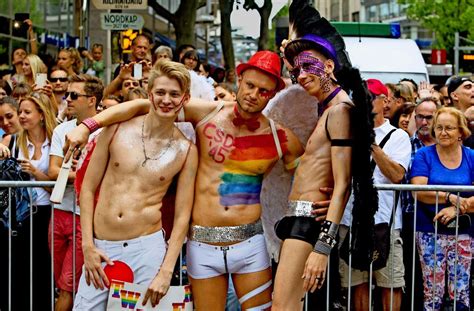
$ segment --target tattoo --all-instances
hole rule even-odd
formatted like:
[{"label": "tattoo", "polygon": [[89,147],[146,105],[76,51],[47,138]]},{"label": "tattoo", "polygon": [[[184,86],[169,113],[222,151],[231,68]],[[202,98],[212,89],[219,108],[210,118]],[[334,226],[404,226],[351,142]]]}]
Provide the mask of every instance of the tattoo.
[{"label": "tattoo", "polygon": [[329,93],[330,91],[331,84],[331,80],[328,74],[326,72],[324,75],[320,77],[320,82],[321,88],[324,94],[325,93]]}]

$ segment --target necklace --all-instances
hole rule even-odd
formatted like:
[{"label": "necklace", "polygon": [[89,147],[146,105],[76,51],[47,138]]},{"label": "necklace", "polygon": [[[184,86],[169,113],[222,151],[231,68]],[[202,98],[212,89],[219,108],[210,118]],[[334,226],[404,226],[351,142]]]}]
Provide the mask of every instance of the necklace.
[{"label": "necklace", "polygon": [[142,167],[146,166],[145,165],[148,160],[156,161],[160,159],[168,150],[173,142],[174,130],[173,131],[168,140],[168,142],[165,147],[161,150],[157,157],[153,158],[152,157],[148,157],[146,151],[144,135],[144,130],[145,118],[143,118],[141,136],[143,153],[144,157],[144,161],[142,163]]},{"label": "necklace", "polygon": [[332,99],[341,91],[341,87],[337,87],[334,91],[318,105],[318,117],[322,117],[321,116],[327,107],[327,106]]}]

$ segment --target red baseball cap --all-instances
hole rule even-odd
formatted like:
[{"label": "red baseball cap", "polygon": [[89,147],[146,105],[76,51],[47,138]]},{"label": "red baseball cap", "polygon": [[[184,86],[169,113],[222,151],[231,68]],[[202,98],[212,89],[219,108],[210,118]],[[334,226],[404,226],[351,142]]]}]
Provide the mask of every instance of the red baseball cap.
[{"label": "red baseball cap", "polygon": [[367,82],[367,85],[368,89],[373,95],[378,96],[383,94],[384,95],[388,97],[388,90],[386,86],[379,80],[375,79],[369,79],[365,82]]},{"label": "red baseball cap", "polygon": [[262,71],[268,74],[273,77],[277,79],[277,86],[276,91],[279,91],[285,88],[285,82],[282,80],[280,75],[281,71],[281,65],[279,56],[275,53],[270,51],[259,51],[251,57],[247,63],[239,64],[236,68],[237,75],[241,76],[244,71],[250,68],[254,68]]}]

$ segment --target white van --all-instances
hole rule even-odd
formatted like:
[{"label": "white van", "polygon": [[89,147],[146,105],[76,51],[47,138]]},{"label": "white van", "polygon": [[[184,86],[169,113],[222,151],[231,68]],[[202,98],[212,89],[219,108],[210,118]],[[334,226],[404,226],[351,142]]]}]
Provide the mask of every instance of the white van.
[{"label": "white van", "polygon": [[412,79],[418,83],[422,81],[429,81],[428,72],[421,53],[414,40],[368,37],[344,37],[346,48],[353,66],[359,69],[363,78],[366,79],[373,78],[378,79],[384,83],[397,83],[403,78],[408,78]]}]

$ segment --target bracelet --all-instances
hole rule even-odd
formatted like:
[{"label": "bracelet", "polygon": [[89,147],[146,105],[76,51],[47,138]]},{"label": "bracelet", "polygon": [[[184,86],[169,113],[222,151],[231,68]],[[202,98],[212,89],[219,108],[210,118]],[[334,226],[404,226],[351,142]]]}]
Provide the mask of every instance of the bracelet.
[{"label": "bracelet", "polygon": [[331,252],[332,248],[331,246],[323,242],[318,240],[315,245],[313,252],[329,256]]},{"label": "bracelet", "polygon": [[335,236],[332,236],[327,233],[323,232],[321,232],[313,250],[314,252],[326,255],[330,254],[332,249],[336,244],[337,242]]},{"label": "bracelet", "polygon": [[336,237],[339,226],[339,225],[331,221],[327,220],[326,220],[322,223],[321,228],[321,232],[329,235],[334,238]]},{"label": "bracelet", "polygon": [[91,134],[98,130],[100,127],[99,123],[94,119],[92,118],[86,118],[80,123],[83,124],[88,128],[88,129],[90,133]]},{"label": "bracelet", "polygon": [[453,193],[447,192],[446,191],[445,199],[446,203],[449,203],[447,204],[451,203],[449,200],[449,196]]}]

